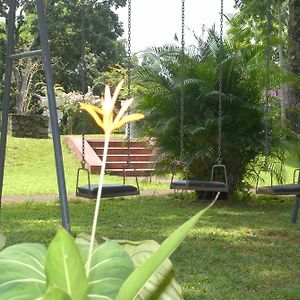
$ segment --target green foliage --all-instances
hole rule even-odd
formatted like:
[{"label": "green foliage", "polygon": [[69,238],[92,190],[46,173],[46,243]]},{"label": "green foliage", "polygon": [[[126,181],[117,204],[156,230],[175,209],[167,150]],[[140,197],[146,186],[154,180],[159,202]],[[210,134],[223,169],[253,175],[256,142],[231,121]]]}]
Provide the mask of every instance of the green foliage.
[{"label": "green foliage", "polygon": [[5,249],[0,252],[0,295],[0,299],[14,299],[18,298],[29,299],[37,299],[46,291],[46,278],[44,270],[44,266],[47,250],[45,246],[40,244],[31,244],[27,243],[25,244],[18,244]]},{"label": "green foliage", "polygon": [[[262,54],[257,47],[242,49],[238,49],[229,41],[224,43],[222,66],[222,154],[223,162],[227,167],[230,188],[233,190],[242,185],[242,181],[248,170],[248,164],[264,153],[264,107],[262,97],[263,93],[264,81],[259,79],[265,76],[263,65],[257,65],[257,57]],[[218,127],[219,63],[220,51],[216,34],[211,30],[208,40],[200,44],[197,50],[192,49],[185,54],[184,63],[184,158],[188,166],[188,177],[198,179],[209,179],[211,168],[218,156]],[[141,67],[138,71],[137,81],[140,85],[142,94],[138,104],[139,108],[145,112],[145,119],[141,124],[141,134],[155,137],[158,146],[164,155],[161,159],[171,161],[170,165],[174,165],[174,160],[180,160],[180,123],[181,119],[180,88],[181,73],[180,68],[180,50],[175,47],[155,48],[148,56],[147,60],[149,65]],[[270,123],[269,141],[270,155],[278,144],[280,135],[280,128],[272,125],[278,123],[278,113],[267,119]]]},{"label": "green foliage", "polygon": [[90,118],[87,118],[80,108],[80,102],[95,103],[96,99],[97,100],[91,92],[89,92],[84,95],[78,92],[72,92],[68,93],[62,93],[61,97],[63,104],[59,107],[63,114],[63,118],[60,126],[60,130],[62,134],[86,134],[99,133],[99,128],[92,122]]},{"label": "green foliage", "polygon": [[49,246],[45,264],[45,270],[47,278],[47,285],[50,286],[57,287],[66,293],[72,299],[76,300],[85,299],[88,287],[88,280],[84,268],[84,263],[79,250],[75,243],[73,238],[63,229],[60,229],[55,237]]},{"label": "green foliage", "polygon": [[[95,246],[92,255],[90,273],[86,274],[84,264],[88,259],[88,245],[82,240],[77,246],[74,239],[64,229],[60,229],[49,246],[48,250],[41,244],[19,244],[7,248],[0,253],[0,292],[2,299],[14,299],[19,296],[25,299],[41,298],[44,294],[46,299],[72,299],[76,300],[105,298],[106,299],[132,299],[139,294],[149,278],[158,270],[161,265],[174,251],[203,214],[213,203],[200,212],[180,227],[149,257],[141,254],[141,250],[136,251],[131,249],[136,245],[129,242],[131,255],[139,254],[139,265],[134,272],[134,263],[125,250],[129,247],[122,248],[116,241],[107,241],[99,246]],[[173,269],[167,268],[167,274],[161,271],[160,276],[153,277],[154,287],[149,296],[164,297],[164,290],[173,291],[174,299],[181,299],[177,289],[168,288],[171,283],[173,288],[175,284],[164,278]],[[139,299],[148,299],[149,291],[139,295]]]},{"label": "green foliage", "polygon": [[[162,296],[173,300],[178,299],[182,299],[182,292],[180,286],[175,279],[174,269],[170,259],[166,259],[159,267],[155,273],[150,277],[143,288],[136,297],[135,300],[152,299],[150,298],[156,299]],[[158,243],[153,240],[146,240],[138,242],[134,242],[126,240],[118,240],[118,242],[126,251],[130,256],[134,263],[135,267],[139,267],[142,263],[158,250],[160,246]]]},{"label": "green foliage", "polygon": [[[275,47],[271,51],[272,60],[276,61],[278,58],[276,53],[278,44],[280,44],[284,48],[284,52],[286,52],[287,44],[287,26],[288,10],[287,3],[288,1],[284,0],[270,1],[270,9],[268,12],[266,2],[258,0],[236,0],[238,9],[236,14],[230,20],[230,27],[228,33],[231,37],[239,46],[244,47],[253,44],[261,45],[266,48],[267,35],[270,40],[270,44]],[[279,25],[281,28],[281,38],[278,33]],[[268,15],[270,19],[270,26],[268,29]]]},{"label": "green foliage", "polygon": [[149,279],[152,275],[157,270],[167,257],[171,255],[180,244],[186,236],[190,230],[204,213],[208,209],[215,203],[213,202],[207,208],[201,211],[194,216],[182,225],[166,239],[155,253],[154,253],[130,275],[122,286],[116,299],[117,300],[130,300],[135,299],[139,292]]},{"label": "green foliage", "polygon": [[119,288],[124,280],[133,270],[133,264],[125,251],[115,242],[108,241],[94,250],[92,262],[92,269],[88,280],[85,271],[83,258],[74,240],[64,229],[60,229],[54,239],[50,244],[47,252],[46,247],[40,244],[19,244],[7,248],[0,253],[0,270],[1,268],[0,283],[1,299],[14,299],[17,297],[24,299],[32,299],[41,297],[44,295],[43,299],[53,300],[62,299],[93,299],[101,296],[107,299],[113,299]]},{"label": "green foliage", "polygon": [[[104,93],[105,84],[109,84],[112,89],[114,90],[119,82],[127,77],[127,70],[123,67],[118,64],[112,67],[109,67],[109,71],[103,72],[95,79],[94,84],[92,89],[94,94],[99,95],[99,96]],[[127,93],[125,96],[123,90],[121,90],[120,98],[122,99],[126,99]]]},{"label": "green foliage", "polygon": [[123,32],[123,30],[117,15],[112,9],[113,6],[124,6],[126,2],[122,0],[117,1],[60,1],[56,1],[50,4],[47,12],[48,18],[49,36],[53,42],[51,46],[53,57],[57,63],[55,67],[55,71],[57,80],[67,91],[80,90],[85,89],[89,86],[93,86],[94,79],[97,78],[101,71],[105,71],[108,67],[117,63],[123,64],[126,56],[125,52],[124,43],[118,39]]},{"label": "green foliage", "polygon": [[[47,26],[51,43],[51,55],[53,59],[53,68],[55,80],[68,92],[76,90],[87,92],[88,86],[92,87],[96,78],[111,65],[120,64],[125,64],[126,55],[124,41],[119,39],[124,31],[113,8],[125,6],[126,1],[122,0],[109,1],[46,1]],[[18,61],[14,66],[14,70],[16,82],[12,90],[12,104],[20,106],[17,110],[22,110],[22,104],[17,104],[24,101],[31,106],[31,102],[36,100],[33,94],[40,94],[39,85],[45,81],[40,61],[35,59],[27,58]],[[17,1],[16,36],[16,49],[20,51],[39,48],[39,42],[36,10],[34,1]],[[0,79],[4,72],[5,48],[5,39],[3,29],[5,22],[0,22]],[[0,6],[0,16],[7,19],[8,4],[6,0]],[[27,96],[24,91],[25,83],[27,83],[26,90]],[[31,76],[30,81],[26,78]]]}]

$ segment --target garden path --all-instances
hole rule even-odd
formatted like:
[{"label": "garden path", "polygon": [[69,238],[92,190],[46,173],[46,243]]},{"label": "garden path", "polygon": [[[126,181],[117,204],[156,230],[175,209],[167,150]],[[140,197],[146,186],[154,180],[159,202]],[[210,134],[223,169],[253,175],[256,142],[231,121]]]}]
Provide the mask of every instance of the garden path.
[{"label": "garden path", "polygon": [[[38,201],[56,201],[60,200],[58,194],[41,194],[37,195],[15,195],[3,196],[2,198],[2,203],[15,202]],[[141,190],[141,196],[142,196],[163,195],[175,193],[173,192],[175,191],[167,189],[165,190]],[[70,201],[74,200],[83,199],[75,195],[75,193],[73,193],[68,195],[68,200]]]}]

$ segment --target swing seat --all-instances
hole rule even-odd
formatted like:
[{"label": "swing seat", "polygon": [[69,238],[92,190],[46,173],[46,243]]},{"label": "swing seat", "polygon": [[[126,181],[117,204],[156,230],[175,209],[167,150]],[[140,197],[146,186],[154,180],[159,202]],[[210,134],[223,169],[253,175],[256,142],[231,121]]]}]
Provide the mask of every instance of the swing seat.
[{"label": "swing seat", "polygon": [[[101,197],[103,198],[118,197],[134,195],[138,195],[140,194],[138,188],[132,185],[122,184],[104,184],[102,188],[102,193]],[[93,184],[89,185],[77,186],[76,196],[84,197],[85,198],[94,199],[97,197],[98,189],[98,184]]]},{"label": "swing seat", "polygon": [[256,193],[258,194],[275,195],[300,195],[300,184],[284,184],[286,185],[281,185],[265,186],[259,187],[256,189]]},{"label": "swing seat", "polygon": [[228,189],[226,183],[222,182],[213,181],[209,181],[189,180],[177,180],[172,182],[171,181],[170,189],[187,190],[192,190],[212,192],[228,192]]},{"label": "swing seat", "polygon": [[[170,185],[170,189],[179,190],[191,190],[207,192],[223,192],[227,193],[228,191],[227,176],[226,166],[224,165],[214,165],[212,166],[211,175],[211,180],[174,180],[174,174],[173,174]],[[222,181],[217,181],[216,182],[215,177],[217,170],[221,171],[223,175],[224,182]]]}]

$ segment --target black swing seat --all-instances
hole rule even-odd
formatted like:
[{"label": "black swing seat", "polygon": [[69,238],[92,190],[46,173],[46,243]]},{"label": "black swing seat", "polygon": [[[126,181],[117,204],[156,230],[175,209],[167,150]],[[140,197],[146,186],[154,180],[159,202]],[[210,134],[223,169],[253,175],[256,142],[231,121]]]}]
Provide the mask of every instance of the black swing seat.
[{"label": "black swing seat", "polygon": [[[174,180],[174,174],[173,174],[170,185],[170,189],[179,190],[191,190],[207,192],[223,192],[227,193],[228,191],[227,176],[226,166],[221,164],[217,164],[219,165],[214,165],[212,166],[211,175],[211,180]],[[220,170],[223,172],[224,182],[222,181],[217,181],[215,180],[215,176],[216,170]]]},{"label": "black swing seat", "polygon": [[[118,197],[134,195],[139,195],[140,193],[137,187],[133,186],[134,185],[120,184],[104,184],[102,187],[102,192],[101,197],[103,198]],[[77,188],[76,195],[82,197],[93,199],[97,198],[98,188],[98,184],[92,184],[90,185],[86,184],[88,185],[78,186]]]},{"label": "black swing seat", "polygon": [[300,195],[300,184],[286,184],[282,185],[278,185],[266,186],[259,187],[256,189],[256,193],[258,194],[275,195]]},{"label": "black swing seat", "polygon": [[189,180],[178,180],[171,182],[170,189],[187,190],[207,191],[210,192],[228,192],[227,184],[223,182],[213,181],[209,181]]}]

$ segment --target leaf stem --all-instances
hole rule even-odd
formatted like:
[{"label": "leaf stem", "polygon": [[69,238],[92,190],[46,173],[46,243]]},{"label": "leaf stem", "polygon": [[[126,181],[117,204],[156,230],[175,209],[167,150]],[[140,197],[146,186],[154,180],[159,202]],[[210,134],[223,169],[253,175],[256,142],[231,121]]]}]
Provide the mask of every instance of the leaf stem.
[{"label": "leaf stem", "polygon": [[102,161],[101,169],[99,177],[99,182],[97,196],[93,222],[92,229],[91,238],[89,248],[89,249],[86,272],[87,272],[87,277],[89,277],[89,275],[91,264],[92,254],[94,246],[97,224],[100,208],[103,184],[107,158],[109,142],[110,135],[109,132],[105,132],[105,137],[103,154]]}]

